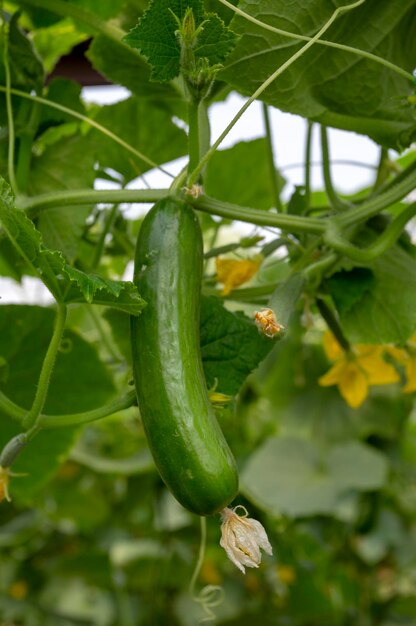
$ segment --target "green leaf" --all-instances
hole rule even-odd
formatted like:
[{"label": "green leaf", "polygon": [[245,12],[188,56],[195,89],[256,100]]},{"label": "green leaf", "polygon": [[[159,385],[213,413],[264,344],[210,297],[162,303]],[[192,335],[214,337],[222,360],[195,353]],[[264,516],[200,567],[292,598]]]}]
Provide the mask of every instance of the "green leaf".
[{"label": "green leaf", "polygon": [[[42,154],[32,157],[29,184],[29,192],[34,195],[51,191],[78,188],[89,188],[93,186],[95,176],[94,167],[94,154],[89,150],[88,139],[77,134],[70,137],[61,137],[60,133],[56,131],[55,142],[51,145],[47,145]],[[81,236],[85,227],[86,220],[91,211],[91,206],[84,205],[76,208],[55,206],[42,212],[38,220],[37,226],[42,235],[45,246],[61,251],[69,262],[73,261],[77,255]]]},{"label": "green leaf", "polygon": [[241,478],[243,493],[261,508],[274,515],[284,514],[295,517],[322,514],[333,514],[334,510],[351,491],[367,491],[379,489],[385,484],[388,467],[386,457],[362,442],[353,441],[330,447],[326,451],[314,442],[295,438],[270,438],[249,459],[243,470]]},{"label": "green leaf", "polygon": [[305,279],[301,273],[295,273],[290,276],[277,287],[270,298],[268,305],[275,313],[278,323],[282,325],[284,330],[288,328],[291,318],[295,311],[299,300],[303,292],[303,289],[305,285]]},{"label": "green leaf", "polygon": [[35,156],[32,160],[29,187],[30,193],[34,195],[47,192],[53,190],[92,187],[95,176],[94,167],[94,156],[88,149],[88,139],[79,135],[75,135],[46,148],[40,156]]},{"label": "green leaf", "polygon": [[[70,109],[85,115],[86,111],[84,103],[81,98],[81,85],[71,80],[58,77],[51,80],[48,86],[45,97],[54,103],[60,104]],[[42,108],[40,120],[40,128],[51,125],[56,126],[57,122],[80,123],[74,117],[60,110],[47,106]]]},{"label": "green leaf", "polygon": [[0,276],[5,276],[13,278],[16,281],[20,281],[24,273],[28,273],[28,269],[24,262],[11,242],[4,233],[0,233]]},{"label": "green leaf", "polygon": [[148,61],[152,68],[150,80],[162,82],[171,80],[179,75],[181,62],[181,46],[177,35],[179,23],[181,23],[188,9],[192,9],[196,30],[204,22],[202,29],[197,36],[192,51],[196,58],[205,58],[212,65],[222,62],[227,55],[235,45],[236,37],[216,14],[205,14],[202,0],[189,0],[185,3],[180,0],[152,0],[148,8],[136,27],[129,32],[124,41],[132,47],[140,50]]},{"label": "green leaf", "polygon": [[115,309],[109,309],[104,312],[104,317],[110,326],[113,339],[127,363],[131,366],[132,362],[132,352],[130,336],[130,317],[123,312]]},{"label": "green leaf", "polygon": [[97,4],[96,0],[71,0],[71,3],[81,7],[85,10],[90,11],[92,14],[97,15],[101,18],[105,20],[109,20],[111,18],[116,16],[122,8],[124,4],[125,0],[102,0]]},{"label": "green leaf", "polygon": [[88,39],[89,35],[79,30],[74,23],[72,19],[67,18],[56,23],[46,27],[37,29],[33,32],[32,40],[37,51],[42,59],[46,70],[50,73],[62,56],[68,55],[75,46]]},{"label": "green leaf", "polygon": [[201,314],[201,352],[208,388],[216,388],[219,392],[232,395],[236,394],[247,377],[274,346],[274,342],[259,333],[253,321],[240,312],[234,313],[226,310],[219,299],[211,297],[203,299]]},{"label": "green leaf", "polygon": [[[298,114],[326,125],[366,134],[386,147],[400,148],[409,145],[416,131],[416,127],[410,106],[404,99],[412,93],[412,82],[381,65],[348,52],[316,44],[282,74],[261,96],[264,101],[286,111]],[[324,38],[374,53],[409,71],[413,71],[416,46],[414,31],[414,0],[403,0],[399,3],[382,0],[367,0],[363,5],[339,17],[325,34]],[[274,33],[236,16],[231,23],[232,28],[242,36],[235,50],[227,59],[226,69],[218,75],[245,95],[253,93],[273,72],[305,44]],[[344,0],[334,3],[329,0],[311,0],[306,7],[280,0],[261,0],[257,2],[241,0],[239,8],[259,20],[278,28],[312,37],[327,21],[336,7],[347,4]]]},{"label": "green leaf", "polygon": [[132,282],[126,281],[118,281],[106,279],[96,275],[88,274],[67,265],[64,269],[66,275],[72,283],[65,297],[65,302],[85,302],[109,306],[132,315],[139,315],[144,307],[145,303],[138,293],[137,288]]},{"label": "green leaf", "polygon": [[114,281],[87,274],[68,265],[60,252],[50,250],[44,247],[41,234],[24,212],[14,207],[14,201],[10,188],[2,178],[0,184],[0,221],[9,238],[26,261],[31,265],[47,287],[58,301],[73,302],[85,302],[115,307],[134,315],[138,315],[145,304],[132,282]]},{"label": "green leaf", "polygon": [[4,357],[0,355],[0,382],[2,383],[6,382],[9,374],[9,367],[8,363]]},{"label": "green leaf", "polygon": [[308,208],[305,186],[301,185],[296,185],[295,189],[290,198],[287,207],[287,213],[294,215],[302,215]]},{"label": "green leaf", "polygon": [[[139,98],[133,97],[116,104],[102,107],[95,116],[95,120],[106,128],[110,128],[117,136],[135,146],[143,153],[155,162],[162,164],[184,155],[187,150],[187,138],[185,132],[173,123],[170,111],[147,98]],[[149,169],[149,165],[120,149],[120,146],[111,141],[96,131],[91,131],[88,136],[89,140],[93,145],[100,168],[111,168],[122,174],[125,182],[130,181]]]},{"label": "green leaf", "polygon": [[0,221],[4,230],[17,250],[23,257],[27,263],[33,267],[37,273],[41,275],[44,283],[50,290],[53,295],[58,299],[61,295],[58,282],[55,276],[54,267],[64,263],[63,257],[57,252],[54,253],[43,249],[41,237],[40,233],[36,229],[31,221],[26,217],[25,213],[14,206],[14,198],[8,184],[2,178],[0,181]]},{"label": "green leaf", "polygon": [[[237,143],[232,148],[216,152],[208,163],[204,179],[204,185],[206,193],[221,200],[235,203],[244,206],[250,206],[254,208],[266,210],[274,206],[273,186],[271,185],[266,141],[263,137],[250,141]],[[279,174],[279,184],[281,190],[284,186],[285,180]]]},{"label": "green leaf", "polygon": [[129,89],[133,94],[144,97],[162,97],[168,99],[178,99],[178,94],[172,85],[165,85],[149,82],[150,71],[148,65],[139,55],[137,51],[127,46],[122,47],[104,36],[100,35],[95,37],[86,55],[94,67],[98,71],[109,80],[115,84],[122,85]]},{"label": "green leaf", "polygon": [[[370,285],[356,302],[346,308],[344,302],[339,310],[341,324],[349,340],[354,343],[378,344],[393,343],[404,344],[416,330],[416,260],[400,247],[396,245],[375,261],[368,264],[368,268],[373,273],[374,279]],[[335,298],[337,306],[340,300]]]},{"label": "green leaf", "polygon": [[[0,352],[9,364],[9,375],[7,381],[1,384],[2,391],[9,397],[25,409],[29,409],[33,400],[41,367],[53,330],[54,314],[52,310],[40,307],[9,305],[0,307]],[[115,391],[112,379],[104,365],[99,360],[94,348],[73,331],[67,330],[64,337],[66,350],[59,351],[45,407],[45,413],[60,414],[89,410],[107,402]],[[77,428],[42,431],[23,451],[12,468],[17,472],[27,473],[29,476],[12,479],[11,494],[17,498],[31,501],[35,496],[36,491],[52,477],[75,440]],[[4,446],[7,441],[22,429],[6,415],[1,415],[2,426],[0,434],[0,446]]]},{"label": "green leaf", "polygon": [[349,271],[343,270],[334,274],[326,281],[326,285],[334,301],[340,315],[347,313],[354,305],[359,304],[365,294],[370,291],[374,284],[374,274],[370,269],[362,267],[356,267]]},{"label": "green leaf", "polygon": [[[26,91],[33,89],[38,92],[41,90],[44,78],[44,69],[41,61],[34,48],[32,43],[25,33],[19,28],[18,23],[19,16],[16,12],[11,19],[9,29],[9,59],[11,79],[12,86],[21,88]],[[5,73],[4,64],[0,63],[0,84],[5,85]],[[3,32],[0,32],[0,54],[3,59],[4,42]]]},{"label": "green leaf", "polygon": [[379,562],[386,557],[391,547],[399,547],[403,542],[407,543],[407,538],[405,534],[405,530],[398,514],[392,511],[386,509],[381,511],[375,527],[368,534],[358,536],[354,546],[357,553],[365,563],[372,565]]}]

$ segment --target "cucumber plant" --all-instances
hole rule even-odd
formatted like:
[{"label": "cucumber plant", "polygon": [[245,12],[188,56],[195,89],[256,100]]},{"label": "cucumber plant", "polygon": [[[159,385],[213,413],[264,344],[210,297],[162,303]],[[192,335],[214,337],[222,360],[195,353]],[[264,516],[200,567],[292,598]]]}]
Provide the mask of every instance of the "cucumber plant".
[{"label": "cucumber plant", "polygon": [[[4,576],[0,585],[0,615],[6,622],[54,625],[59,618],[72,625],[83,619],[91,624],[189,623],[181,566],[189,573],[189,558],[195,545],[191,516],[168,497],[164,486],[218,538],[211,514],[221,514],[223,547],[239,570],[260,565],[260,548],[271,556],[258,573],[261,585],[248,578],[250,594],[236,581],[236,603],[227,605],[227,619],[296,623],[414,623],[413,574],[405,558],[415,530],[411,483],[413,456],[412,395],[415,390],[416,273],[414,243],[406,228],[416,212],[413,195],[416,184],[414,66],[414,1],[310,0],[307,11],[302,3],[195,0],[113,1],[16,0],[2,3],[0,42],[0,275],[16,282],[36,277],[47,289],[49,306],[0,304],[0,496],[6,528],[1,534]],[[328,132],[330,126],[370,137],[380,150],[372,181],[358,194],[341,194],[334,184]],[[305,118],[304,182],[292,191],[276,167],[274,119],[276,108]],[[76,43],[88,48],[88,61],[108,82],[125,87],[131,95],[111,106],[86,103],[79,84],[60,75],[59,59]],[[102,584],[104,612],[80,613],[55,589],[85,558],[100,566],[84,589],[86,599]],[[260,102],[265,136],[221,151],[223,141],[254,101]],[[230,573],[212,542],[201,578],[213,585],[197,597],[207,616],[218,601],[214,585]],[[245,97],[242,107],[216,139],[211,138],[211,111],[233,91]],[[323,190],[312,188],[312,147],[320,125]],[[154,585],[134,565],[150,555],[164,560]],[[232,222],[246,222],[252,232],[223,239]],[[147,616],[147,585],[163,590]],[[149,186],[151,169],[164,175],[160,188]],[[52,546],[65,555],[63,570],[50,557]],[[262,525],[247,514],[253,506],[269,530],[270,543]],[[143,219],[125,210],[130,204],[141,204]],[[278,564],[272,559],[272,546],[281,544]],[[84,567],[75,586],[92,572]],[[135,259],[134,280],[125,280]]]}]

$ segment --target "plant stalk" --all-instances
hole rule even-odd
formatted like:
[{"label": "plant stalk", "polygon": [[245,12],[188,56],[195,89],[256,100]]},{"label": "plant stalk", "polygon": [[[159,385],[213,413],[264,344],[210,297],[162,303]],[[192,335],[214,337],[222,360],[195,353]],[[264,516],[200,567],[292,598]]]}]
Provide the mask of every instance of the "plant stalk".
[{"label": "plant stalk", "polygon": [[51,377],[60,345],[65,326],[67,310],[66,304],[58,303],[54,331],[42,366],[34,401],[32,407],[23,421],[23,427],[29,431],[38,424],[39,417],[45,403],[49,387]]},{"label": "plant stalk", "polygon": [[269,112],[269,107],[264,103],[262,103],[263,116],[265,128],[265,134],[267,150],[267,155],[270,175],[269,177],[273,196],[276,210],[280,213],[284,210],[281,201],[278,180],[278,176],[275,165],[274,156],[271,122]]}]

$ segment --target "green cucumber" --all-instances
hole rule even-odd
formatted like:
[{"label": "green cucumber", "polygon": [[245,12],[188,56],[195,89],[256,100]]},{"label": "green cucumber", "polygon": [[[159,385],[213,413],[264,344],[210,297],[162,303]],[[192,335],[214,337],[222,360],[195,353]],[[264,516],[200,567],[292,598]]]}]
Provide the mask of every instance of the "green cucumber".
[{"label": "green cucumber", "polygon": [[135,260],[134,281],[147,304],[140,317],[131,317],[131,335],[135,386],[141,415],[149,446],[162,479],[179,502],[189,510],[200,515],[214,514],[228,505],[236,496],[238,489],[238,477],[235,461],[216,419],[208,396],[200,352],[199,337],[199,316],[203,253],[202,236],[198,220],[191,207],[182,201],[168,197],[157,202],[144,219],[138,238]]}]

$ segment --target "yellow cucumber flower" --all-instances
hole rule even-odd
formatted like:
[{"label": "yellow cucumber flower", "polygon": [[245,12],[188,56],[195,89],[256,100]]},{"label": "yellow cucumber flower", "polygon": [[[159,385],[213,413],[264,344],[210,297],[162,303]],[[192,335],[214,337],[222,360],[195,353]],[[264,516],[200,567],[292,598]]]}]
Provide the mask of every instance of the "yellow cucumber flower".
[{"label": "yellow cucumber flower", "polygon": [[4,500],[10,501],[11,500],[8,489],[10,472],[9,472],[8,468],[4,468],[0,466],[0,502]]},{"label": "yellow cucumber flower", "polygon": [[225,259],[218,257],[216,259],[216,270],[218,282],[222,283],[224,286],[222,292],[223,295],[228,295],[233,289],[250,280],[256,273],[261,265],[262,258],[260,255],[251,259]]},{"label": "yellow cucumber flower", "polygon": [[406,378],[406,383],[402,390],[406,393],[411,393],[416,391],[416,335],[413,335],[407,343],[405,348],[388,347],[387,352],[400,364],[404,367]]},{"label": "yellow cucumber flower", "polygon": [[336,361],[328,372],[319,378],[319,385],[324,386],[337,385],[342,396],[351,408],[358,408],[366,400],[370,385],[381,385],[399,382],[399,375],[395,368],[384,360],[383,356],[385,351],[383,346],[359,344],[353,347],[350,352],[343,351],[331,333],[326,333],[324,337],[324,348],[329,360]]}]

